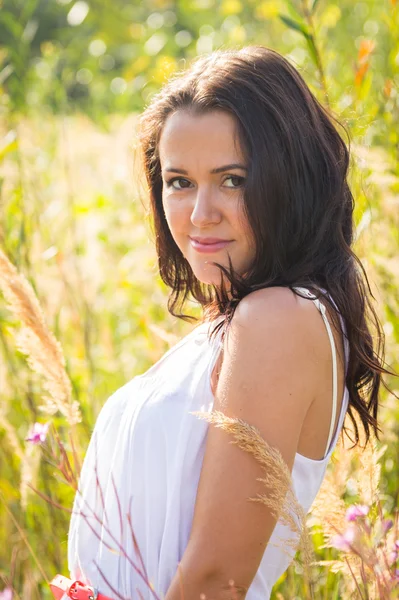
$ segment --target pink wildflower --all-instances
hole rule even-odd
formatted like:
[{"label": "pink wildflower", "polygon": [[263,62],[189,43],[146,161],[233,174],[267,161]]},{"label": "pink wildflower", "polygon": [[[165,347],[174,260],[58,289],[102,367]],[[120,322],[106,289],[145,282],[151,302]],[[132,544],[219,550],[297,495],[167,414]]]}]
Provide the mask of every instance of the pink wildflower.
[{"label": "pink wildflower", "polygon": [[367,515],[369,511],[369,506],[365,505],[352,505],[347,509],[345,517],[347,521],[355,521],[357,518],[362,517]]},{"label": "pink wildflower", "polygon": [[347,551],[351,551],[351,545],[354,541],[356,532],[354,527],[348,527],[343,534],[336,535],[332,537],[331,542],[332,546],[339,550]]},{"label": "pink wildflower", "polygon": [[31,442],[35,444],[39,444],[45,441],[50,422],[43,424],[36,422],[31,428],[29,432],[28,437],[24,439]]},{"label": "pink wildflower", "polygon": [[0,600],[12,600],[12,596],[13,596],[11,587],[7,587],[2,591],[0,591]]},{"label": "pink wildflower", "polygon": [[[394,524],[392,519],[386,519],[382,521],[382,529],[384,534],[390,529],[393,527],[393,523]],[[395,543],[396,545],[396,542]]]},{"label": "pink wildflower", "polygon": [[389,554],[388,560],[391,565],[397,561],[399,556],[399,540],[396,540],[394,543],[393,549]]}]

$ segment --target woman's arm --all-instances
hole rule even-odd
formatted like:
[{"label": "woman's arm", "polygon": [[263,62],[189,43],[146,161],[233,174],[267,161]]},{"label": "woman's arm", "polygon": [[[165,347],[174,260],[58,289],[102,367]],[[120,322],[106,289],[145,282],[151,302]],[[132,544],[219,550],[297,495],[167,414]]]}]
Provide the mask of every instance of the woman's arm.
[{"label": "woman's arm", "polygon": [[[297,449],[303,422],[315,395],[315,350],[311,332],[315,330],[314,317],[288,288],[275,287],[256,291],[250,294],[239,303],[225,342],[223,362],[215,397],[214,410],[222,411],[226,416],[238,418],[255,427],[270,446],[277,448],[291,471]],[[264,471],[254,456],[231,443],[233,435],[210,424],[198,489],[190,538],[181,562],[184,582],[184,596],[186,600],[197,600],[201,591],[214,600],[235,597],[227,594],[229,580],[233,579],[239,590],[238,598],[242,599],[254,578],[271,535],[276,524],[276,519],[267,505],[247,500],[260,494],[268,494],[268,487],[256,478],[265,477]],[[166,595],[166,600],[179,600],[181,596],[177,572]]]}]

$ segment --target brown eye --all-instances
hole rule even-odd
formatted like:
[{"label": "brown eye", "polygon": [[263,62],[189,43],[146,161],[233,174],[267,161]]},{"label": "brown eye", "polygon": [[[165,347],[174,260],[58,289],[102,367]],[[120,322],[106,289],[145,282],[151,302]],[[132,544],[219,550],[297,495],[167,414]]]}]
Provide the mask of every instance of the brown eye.
[{"label": "brown eye", "polygon": [[185,189],[189,186],[184,185],[181,187],[176,187],[172,184],[177,181],[181,182],[185,182],[189,184],[191,183],[187,180],[187,179],[179,177],[175,177],[167,181],[166,184],[168,188],[172,187],[172,189],[176,189],[177,190],[181,189]]},{"label": "brown eye", "polygon": [[234,175],[230,176],[229,176],[224,180],[224,184],[227,180],[231,180],[233,183],[233,185],[229,186],[231,185],[225,186],[233,189],[235,188],[238,188],[242,186],[245,180],[245,178],[240,176]]}]

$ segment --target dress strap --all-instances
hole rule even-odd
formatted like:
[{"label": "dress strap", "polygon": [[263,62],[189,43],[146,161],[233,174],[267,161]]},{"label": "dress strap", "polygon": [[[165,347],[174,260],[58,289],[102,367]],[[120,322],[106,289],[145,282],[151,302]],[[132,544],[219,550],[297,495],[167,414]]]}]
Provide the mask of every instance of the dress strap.
[{"label": "dress strap", "polygon": [[329,433],[325,451],[324,458],[327,455],[333,435],[335,422],[336,419],[337,407],[338,379],[336,350],[333,335],[330,324],[326,315],[326,306],[318,299],[306,288],[296,287],[294,288],[306,294],[314,303],[321,313],[321,314],[326,326],[332,351],[333,375],[333,391],[332,414]]}]

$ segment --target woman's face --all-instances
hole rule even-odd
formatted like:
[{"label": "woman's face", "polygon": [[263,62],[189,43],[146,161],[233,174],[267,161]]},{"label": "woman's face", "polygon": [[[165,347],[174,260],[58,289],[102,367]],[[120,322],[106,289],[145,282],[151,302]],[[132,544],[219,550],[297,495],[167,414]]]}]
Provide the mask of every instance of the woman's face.
[{"label": "woman's face", "polygon": [[[228,253],[234,268],[241,276],[247,271],[255,255],[253,236],[243,210],[243,191],[247,169],[241,150],[234,145],[235,118],[226,111],[217,110],[198,116],[179,110],[167,118],[160,137],[159,150],[163,184],[162,198],[166,219],[175,242],[190,265],[197,279],[206,284],[220,285],[220,270],[209,262],[215,261],[229,268]],[[195,243],[192,238],[217,238],[228,242],[224,244],[203,246]]]}]

